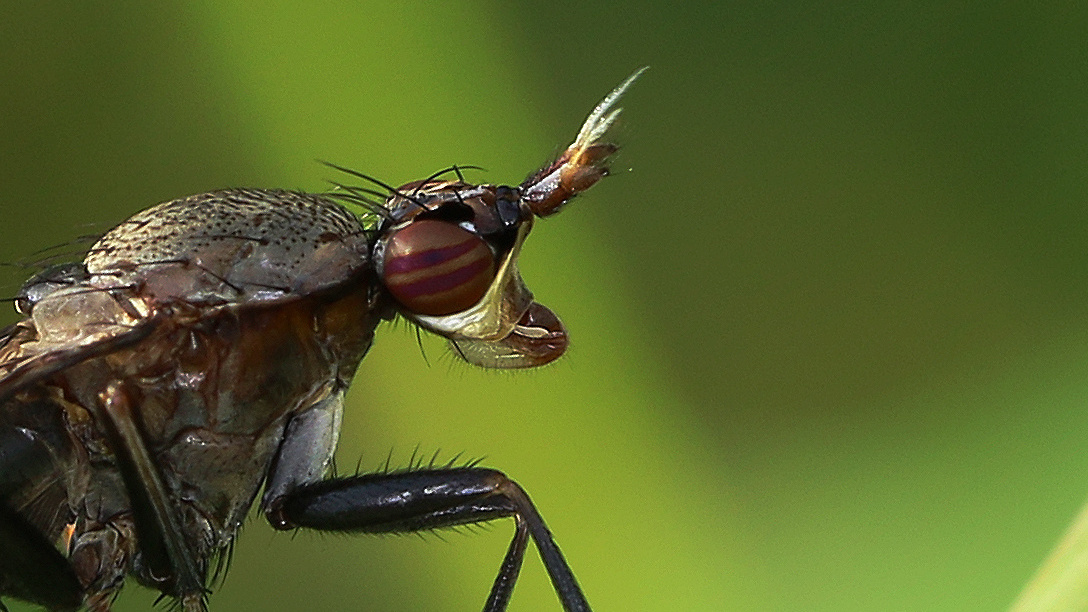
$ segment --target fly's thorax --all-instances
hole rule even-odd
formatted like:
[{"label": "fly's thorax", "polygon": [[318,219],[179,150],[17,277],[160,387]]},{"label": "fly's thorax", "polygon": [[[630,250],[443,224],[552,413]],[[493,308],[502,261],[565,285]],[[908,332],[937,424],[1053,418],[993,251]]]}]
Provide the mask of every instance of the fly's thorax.
[{"label": "fly's thorax", "polygon": [[[202,194],[157,205],[116,226],[94,245],[82,263],[53,268],[31,279],[20,294],[20,305],[30,316],[21,325],[18,341],[5,343],[4,363],[23,364],[37,361],[68,365],[24,369],[46,383],[63,387],[77,403],[94,412],[100,392],[112,381],[120,381],[140,404],[141,426],[153,445],[167,444],[182,431],[193,428],[228,435],[252,436],[334,385],[346,385],[372,340],[376,324],[387,314],[384,293],[377,291],[370,259],[371,236],[355,216],[323,197],[284,191],[231,190]],[[24,386],[30,379],[8,377],[5,382]]]},{"label": "fly's thorax", "polygon": [[348,293],[318,295],[273,303],[255,303],[196,308],[174,313],[141,342],[70,367],[52,381],[74,407],[85,406],[83,426],[77,431],[69,418],[70,433],[90,455],[80,465],[94,464],[91,489],[69,489],[72,510],[88,527],[80,539],[80,558],[92,591],[109,590],[109,583],[129,570],[148,586],[159,588],[154,570],[143,563],[129,536],[115,538],[132,519],[133,509],[120,476],[122,460],[115,447],[118,440],[103,430],[107,408],[100,403],[103,385],[112,381],[139,407],[132,415],[170,498],[174,499],[184,541],[197,561],[204,565],[225,549],[236,535],[260,487],[283,436],[286,421],[346,386],[372,339],[379,318],[374,315],[369,287],[361,284]]},{"label": "fly's thorax", "polygon": [[[128,417],[171,498],[177,501],[183,539],[201,564],[231,542],[260,486],[290,417],[346,385],[370,344],[385,307],[370,265],[371,237],[353,215],[324,198],[288,192],[235,190],[199,195],[159,205],[138,214],[109,232],[91,250],[83,263],[54,267],[30,279],[18,296],[20,309],[29,316],[12,331],[4,346],[5,364],[60,363],[31,370],[35,385],[0,371],[19,393],[5,398],[4,409],[36,406],[40,396],[51,398],[46,414],[70,416],[62,422],[37,426],[70,443],[57,463],[58,472],[70,476],[50,499],[80,522],[72,538],[73,562],[87,590],[107,594],[128,570],[146,582],[155,580],[149,567],[142,570],[131,526],[133,508],[120,474],[124,460],[102,398],[105,388],[117,387],[136,409]],[[51,515],[30,509],[44,533],[59,529]]]},{"label": "fly's thorax", "polygon": [[355,281],[369,266],[370,236],[359,220],[339,205],[316,195],[285,191],[233,189],[202,194],[160,204],[135,215],[106,234],[89,251],[83,263],[97,283],[139,287],[140,293],[160,301],[185,301],[193,303],[232,303],[275,300],[319,292]]}]

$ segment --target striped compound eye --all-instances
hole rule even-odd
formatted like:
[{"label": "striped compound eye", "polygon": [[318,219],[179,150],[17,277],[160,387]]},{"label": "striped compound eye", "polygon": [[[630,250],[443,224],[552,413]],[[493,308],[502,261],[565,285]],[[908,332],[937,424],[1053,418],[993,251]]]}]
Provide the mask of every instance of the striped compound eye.
[{"label": "striped compound eye", "polygon": [[495,261],[491,250],[479,236],[459,226],[439,220],[426,219],[414,222],[392,234],[386,243],[382,275],[385,286],[398,302],[415,314],[441,316],[463,311],[473,306],[484,296],[495,277]]}]

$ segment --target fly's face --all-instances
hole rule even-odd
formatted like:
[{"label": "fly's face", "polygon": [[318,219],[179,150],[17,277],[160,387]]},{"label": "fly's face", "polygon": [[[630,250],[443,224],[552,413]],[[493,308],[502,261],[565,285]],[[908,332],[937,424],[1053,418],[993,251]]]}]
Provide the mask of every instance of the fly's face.
[{"label": "fly's face", "polygon": [[491,368],[529,368],[549,363],[564,354],[568,344],[567,332],[557,315],[535,300],[518,273],[517,258],[536,218],[556,214],[568,200],[592,186],[608,173],[607,161],[617,147],[602,140],[620,110],[614,105],[641,70],[611,93],[588,117],[575,140],[556,161],[532,175],[518,187],[486,185],[474,186],[461,181],[422,180],[399,187],[385,204],[389,212],[380,229],[374,255],[375,268],[381,282],[400,307],[401,313],[422,327],[447,338],[458,356],[475,365]]},{"label": "fly's face", "polygon": [[533,215],[517,188],[487,185],[472,186],[459,182],[434,182],[401,187],[394,203],[394,215],[374,249],[377,274],[406,317],[428,330],[448,338],[456,354],[475,365],[494,368],[522,368],[543,365],[561,356],[567,345],[567,333],[557,317],[536,301],[521,279],[516,259],[533,223]]}]

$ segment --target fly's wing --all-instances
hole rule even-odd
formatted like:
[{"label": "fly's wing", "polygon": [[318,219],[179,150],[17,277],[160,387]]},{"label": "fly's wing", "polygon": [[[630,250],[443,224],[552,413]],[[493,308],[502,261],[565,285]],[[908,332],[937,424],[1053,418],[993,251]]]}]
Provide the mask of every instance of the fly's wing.
[{"label": "fly's wing", "polygon": [[84,288],[48,296],[35,304],[30,317],[0,331],[0,469],[5,475],[0,480],[0,499],[20,510],[44,533],[56,534],[67,518],[63,477],[72,442],[66,430],[63,412],[55,403],[48,388],[49,380],[69,368],[137,343],[149,336],[159,324],[161,318],[135,316],[111,293]]},{"label": "fly's wing", "polygon": [[[0,415],[14,416],[26,398],[17,397],[55,375],[89,360],[106,356],[145,341],[169,320],[168,313],[148,314],[138,301],[121,292],[74,286],[50,295],[35,304],[30,317],[0,333]],[[99,406],[86,407],[102,416],[118,457],[118,466],[130,496],[142,553],[158,576],[167,577],[176,595],[199,605],[203,592],[203,569],[186,545],[178,517],[134,417],[132,406],[117,383],[103,381]]]},{"label": "fly's wing", "polygon": [[159,326],[165,317],[150,315],[136,302],[114,292],[84,287],[73,287],[50,295],[36,304],[30,317],[0,332],[0,406],[9,401],[16,393],[84,361],[111,353],[144,340]]},{"label": "fly's wing", "polygon": [[[38,536],[17,525],[11,533],[0,531],[0,542],[10,549],[14,536],[28,535],[30,552],[54,550],[49,540],[57,536],[60,525],[69,520],[63,484],[49,473],[65,463],[54,464],[65,453],[66,439],[60,411],[49,409],[48,393],[39,393],[53,376],[92,359],[103,357],[145,341],[169,318],[164,315],[143,316],[125,296],[84,287],[53,293],[35,304],[30,317],[0,332],[0,424],[28,437],[24,456],[15,456],[22,447],[0,448],[0,465],[10,460],[5,472],[18,471],[24,484],[12,483],[18,492],[14,498],[0,499],[0,509],[11,521],[20,517],[10,511],[19,511],[37,530]],[[203,573],[185,545],[174,511],[166,500],[162,481],[147,453],[128,404],[118,400],[117,385],[109,385],[103,390],[101,411],[108,419],[122,475],[132,500],[140,546],[147,561],[159,575],[171,578],[179,595],[186,596],[186,609],[202,609]],[[6,590],[13,594],[59,609],[63,607],[40,597],[42,589],[24,592]],[[70,571],[56,572],[73,584],[63,593],[71,593],[78,604],[81,588]],[[32,584],[33,575],[27,577],[10,568],[1,572],[0,579],[14,577],[18,583]],[[68,567],[66,560],[53,560],[60,570]]]}]

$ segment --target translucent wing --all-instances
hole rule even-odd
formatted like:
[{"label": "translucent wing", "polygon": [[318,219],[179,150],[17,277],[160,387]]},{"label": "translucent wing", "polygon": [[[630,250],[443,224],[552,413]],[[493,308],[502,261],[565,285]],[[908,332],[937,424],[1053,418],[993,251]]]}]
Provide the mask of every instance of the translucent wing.
[{"label": "translucent wing", "polygon": [[14,394],[63,370],[90,359],[108,354],[140,342],[149,336],[165,318],[160,316],[149,316],[135,308],[135,302],[114,292],[82,287],[72,287],[48,295],[35,305],[31,316],[4,330],[0,336],[0,405],[11,399]]}]

